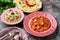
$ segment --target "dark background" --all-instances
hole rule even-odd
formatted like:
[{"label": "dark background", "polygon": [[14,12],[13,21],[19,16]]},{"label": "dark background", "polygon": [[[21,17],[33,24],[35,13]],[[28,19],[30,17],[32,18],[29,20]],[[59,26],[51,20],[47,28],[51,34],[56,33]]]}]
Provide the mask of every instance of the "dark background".
[{"label": "dark background", "polygon": [[[15,26],[20,27],[21,28],[25,31],[27,35],[29,40],[60,40],[60,0],[41,0],[43,4],[42,6],[44,7],[40,8],[42,9],[38,11],[44,11],[49,13],[53,15],[57,21],[58,23],[58,24],[56,31],[51,35],[46,37],[40,38],[42,37],[36,37],[31,35],[26,32],[23,25],[23,21],[20,23],[16,25],[12,25]],[[0,29],[1,29],[8,27],[12,27],[10,25],[4,24],[1,20],[0,18]],[[28,15],[30,14],[25,14],[25,17]]]}]

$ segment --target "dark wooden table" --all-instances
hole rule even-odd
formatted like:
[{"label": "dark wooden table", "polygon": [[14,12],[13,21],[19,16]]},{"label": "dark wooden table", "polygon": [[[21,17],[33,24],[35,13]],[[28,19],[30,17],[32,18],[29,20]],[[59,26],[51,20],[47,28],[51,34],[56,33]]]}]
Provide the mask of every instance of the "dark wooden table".
[{"label": "dark wooden table", "polygon": [[[58,22],[58,26],[56,30],[52,35],[46,37],[40,38],[42,37],[36,37],[31,35],[26,32],[23,26],[23,21],[20,23],[16,25],[12,25],[15,26],[20,27],[21,28],[25,31],[27,35],[29,40],[60,40],[60,0],[40,0],[43,2],[43,6],[42,4],[43,8],[40,10],[38,11],[45,11],[53,15],[57,21]],[[0,29],[2,29],[8,27],[12,27],[9,25],[7,25],[2,22],[0,18]],[[25,18],[27,15],[29,14],[25,14]]]}]

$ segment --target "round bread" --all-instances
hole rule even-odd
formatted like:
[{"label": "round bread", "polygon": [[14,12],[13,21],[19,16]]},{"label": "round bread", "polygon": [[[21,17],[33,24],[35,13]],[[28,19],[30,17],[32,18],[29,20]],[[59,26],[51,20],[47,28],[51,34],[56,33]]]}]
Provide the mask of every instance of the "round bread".
[{"label": "round bread", "polygon": [[25,12],[30,13],[30,12],[39,11],[37,10],[41,9],[42,5],[42,2],[39,0],[14,0],[14,1],[16,4],[16,6]]}]

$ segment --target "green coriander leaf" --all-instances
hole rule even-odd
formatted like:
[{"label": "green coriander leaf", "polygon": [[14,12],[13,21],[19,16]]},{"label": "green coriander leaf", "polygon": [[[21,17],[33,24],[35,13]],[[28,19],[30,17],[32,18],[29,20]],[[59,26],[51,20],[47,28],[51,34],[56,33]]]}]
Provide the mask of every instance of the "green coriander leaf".
[{"label": "green coriander leaf", "polygon": [[5,10],[9,8],[15,7],[15,3],[13,3],[13,0],[0,0],[0,14]]}]

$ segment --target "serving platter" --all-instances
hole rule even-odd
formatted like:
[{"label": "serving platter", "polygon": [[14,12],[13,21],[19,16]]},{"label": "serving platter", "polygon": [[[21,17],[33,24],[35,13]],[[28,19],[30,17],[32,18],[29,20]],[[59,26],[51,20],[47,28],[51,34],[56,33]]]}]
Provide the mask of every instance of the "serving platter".
[{"label": "serving platter", "polygon": [[[55,1],[49,0],[51,1],[45,0],[46,1],[42,0],[41,1],[43,2],[43,6],[42,10],[47,12],[53,15],[57,21],[58,23],[58,24],[57,28],[55,32],[49,36],[45,37],[42,38],[33,36],[27,33],[25,29],[24,30],[23,21],[20,23],[16,25],[12,25],[14,26],[18,26],[18,27],[23,29],[26,33],[28,36],[28,40],[60,40],[60,11],[59,6],[57,6],[56,5],[59,5],[59,4],[60,2],[57,0],[59,3],[58,4],[55,3]],[[0,18],[0,29],[2,29],[10,26],[11,25],[7,25],[2,22]],[[25,14],[25,18],[27,15],[29,14]],[[53,4],[49,3],[52,2]],[[55,5],[54,5],[55,4],[57,4]]]}]

